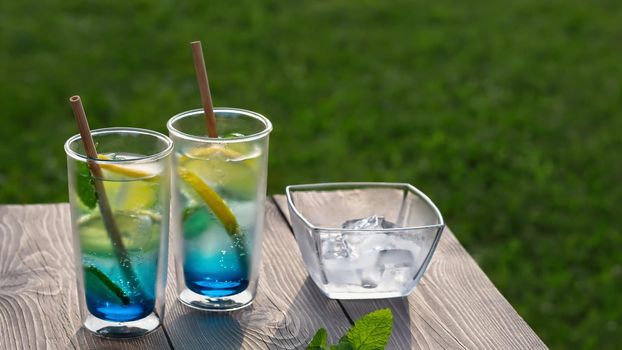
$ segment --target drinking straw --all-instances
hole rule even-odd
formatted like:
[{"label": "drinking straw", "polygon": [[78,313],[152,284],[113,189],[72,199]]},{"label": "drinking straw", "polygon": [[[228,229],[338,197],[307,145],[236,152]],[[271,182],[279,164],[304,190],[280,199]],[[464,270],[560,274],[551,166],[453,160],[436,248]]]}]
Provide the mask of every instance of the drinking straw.
[{"label": "drinking straw", "polygon": [[[191,44],[195,71],[200,92],[202,104],[206,120],[206,124],[209,137],[216,138],[218,137],[216,122],[206,69],[201,41],[193,41]],[[228,232],[241,236],[242,235],[237,225],[237,221],[230,210],[218,195],[208,186],[203,186],[203,189],[198,191],[203,197],[210,208],[218,216],[220,212],[219,218]],[[197,179],[192,173],[185,171],[181,166],[178,170],[183,178],[188,181],[196,183]],[[222,215],[233,217],[233,224],[222,219]],[[240,243],[236,244],[236,249],[240,249],[245,253],[245,248],[240,248],[239,244],[243,244],[243,239],[240,238]],[[248,267],[248,256],[245,255],[246,258],[242,257]],[[213,203],[221,201],[220,208]]]},{"label": "drinking straw", "polygon": [[133,290],[137,291],[141,290],[137,277],[132,267],[131,261],[122,239],[121,235],[111,210],[102,180],[103,176],[101,168],[94,160],[99,159],[89,126],[88,121],[80,97],[76,95],[69,99],[86,153],[87,157],[87,163],[93,178],[100,210],[105,228],[111,240],[113,249],[119,260],[119,264],[124,275]]},{"label": "drinking straw", "polygon": [[194,64],[198,84],[203,108],[206,119],[206,124],[209,137],[217,138],[218,136],[216,125],[216,121],[213,109],[213,105],[209,85],[203,53],[202,46],[200,41],[191,42]]}]

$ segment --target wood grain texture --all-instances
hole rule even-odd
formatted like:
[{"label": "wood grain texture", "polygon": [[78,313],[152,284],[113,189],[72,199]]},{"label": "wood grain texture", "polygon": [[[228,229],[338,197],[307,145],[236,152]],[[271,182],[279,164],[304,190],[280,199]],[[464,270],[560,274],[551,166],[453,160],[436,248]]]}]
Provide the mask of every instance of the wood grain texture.
[{"label": "wood grain texture", "polygon": [[[402,298],[350,301],[340,301],[350,318],[357,319],[367,313],[380,308],[388,307],[393,310],[395,319],[393,334],[388,348],[399,349],[546,349],[546,346],[500,293],[458,241],[452,232],[446,228],[433,258],[426,273],[413,293],[406,298]],[[285,196],[274,196],[275,201],[288,221],[289,215]]]},{"label": "wood grain texture", "polygon": [[[94,336],[80,327],[71,244],[69,209],[67,204],[15,206],[0,206],[0,349],[170,349],[169,342],[180,349],[297,349],[305,346],[317,328],[326,326],[333,342],[350,326],[347,316],[354,320],[378,308],[391,307],[395,317],[395,326],[389,349],[431,348],[482,349],[538,349],[547,348],[498,291],[447,228],[426,274],[415,291],[407,298],[360,301],[337,301],[326,299],[308,277],[292,233],[275,205],[268,201],[262,268],[257,298],[252,307],[237,312],[218,314],[200,312],[181,305],[176,299],[173,264],[169,265],[165,326],[148,336],[132,340],[108,340]],[[275,198],[286,217],[288,213],[283,195]]]},{"label": "wood grain texture", "polygon": [[[326,299],[307,277],[303,261],[297,250],[295,240],[287,224],[277,210],[276,205],[269,200],[266,204],[266,226],[264,232],[262,264],[257,297],[250,307],[230,313],[211,313],[194,310],[183,305],[177,299],[175,282],[172,277],[175,271],[170,272],[167,293],[169,311],[165,321],[165,329],[175,349],[296,349],[305,348],[316,330],[325,326],[334,342],[350,327],[350,323],[337,301]],[[170,260],[169,267],[173,270],[175,265]]]},{"label": "wood grain texture", "polygon": [[93,335],[81,328],[76,291],[76,280],[73,265],[73,257],[69,208],[67,204],[17,206],[0,206],[0,349],[169,349],[168,343],[161,329],[143,338],[126,341],[107,340]]}]

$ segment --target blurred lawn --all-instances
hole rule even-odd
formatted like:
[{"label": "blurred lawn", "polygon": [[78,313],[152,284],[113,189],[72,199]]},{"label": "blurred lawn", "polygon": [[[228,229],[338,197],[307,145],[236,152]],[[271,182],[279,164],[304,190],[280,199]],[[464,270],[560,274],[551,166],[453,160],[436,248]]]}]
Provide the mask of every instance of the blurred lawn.
[{"label": "blurred lawn", "polygon": [[67,201],[64,142],[76,130],[67,100],[71,94],[81,93],[93,128],[111,126],[136,126],[165,131],[165,122],[171,115],[200,105],[188,42],[202,39],[216,105],[252,109],[268,116],[275,126],[271,139],[269,191],[281,194],[286,184],[346,180],[411,182],[436,200],[452,229],[519,312],[551,348],[622,348],[622,289],[621,236],[622,170],[622,3],[615,1],[516,1],[512,2],[390,1],[285,2],[231,1],[122,1],[94,2],[47,0],[35,2],[5,1],[0,6],[0,204]]}]

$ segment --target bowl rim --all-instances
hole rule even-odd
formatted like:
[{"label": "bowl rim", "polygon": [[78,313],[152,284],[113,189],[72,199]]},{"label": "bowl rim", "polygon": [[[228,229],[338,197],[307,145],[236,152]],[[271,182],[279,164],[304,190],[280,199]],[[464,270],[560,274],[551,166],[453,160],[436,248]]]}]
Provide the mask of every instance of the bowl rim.
[{"label": "bowl rim", "polygon": [[[334,182],[330,183],[300,184],[286,186],[286,194],[288,206],[295,214],[299,218],[312,230],[351,232],[394,232],[418,230],[434,228],[444,228],[445,224],[443,217],[440,211],[428,196],[414,186],[408,183],[378,182]],[[305,191],[323,189],[338,189],[359,188],[363,189],[367,187],[376,188],[401,188],[413,192],[425,201],[424,202],[431,207],[439,220],[439,224],[415,226],[391,228],[373,229],[351,229],[317,226],[313,224],[298,210],[293,201],[292,192],[301,191]]]}]

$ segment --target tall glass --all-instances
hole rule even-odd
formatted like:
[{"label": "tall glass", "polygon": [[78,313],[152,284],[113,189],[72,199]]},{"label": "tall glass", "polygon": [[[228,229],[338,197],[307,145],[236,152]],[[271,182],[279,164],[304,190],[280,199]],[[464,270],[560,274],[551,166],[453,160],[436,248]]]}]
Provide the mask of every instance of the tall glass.
[{"label": "tall glass", "polygon": [[176,236],[177,271],[184,271],[177,274],[179,298],[186,305],[200,309],[222,311],[239,309],[250,304],[255,297],[258,279],[265,205],[268,151],[268,140],[272,127],[268,119],[259,114],[241,109],[217,108],[215,112],[219,138],[208,138],[203,110],[197,109],[181,113],[168,120],[169,135],[174,143],[173,200],[172,231]]},{"label": "tall glass", "polygon": [[[104,128],[91,132],[100,158],[96,160],[87,157],[79,134],[72,137],[65,143],[68,168],[69,190],[78,292],[83,324],[85,328],[97,334],[112,337],[131,337],[143,335],[157,328],[163,319],[165,299],[164,294],[166,281],[170,198],[170,155],[173,148],[172,141],[164,135],[153,131],[131,128]],[[102,174],[98,178],[91,174]]]}]

